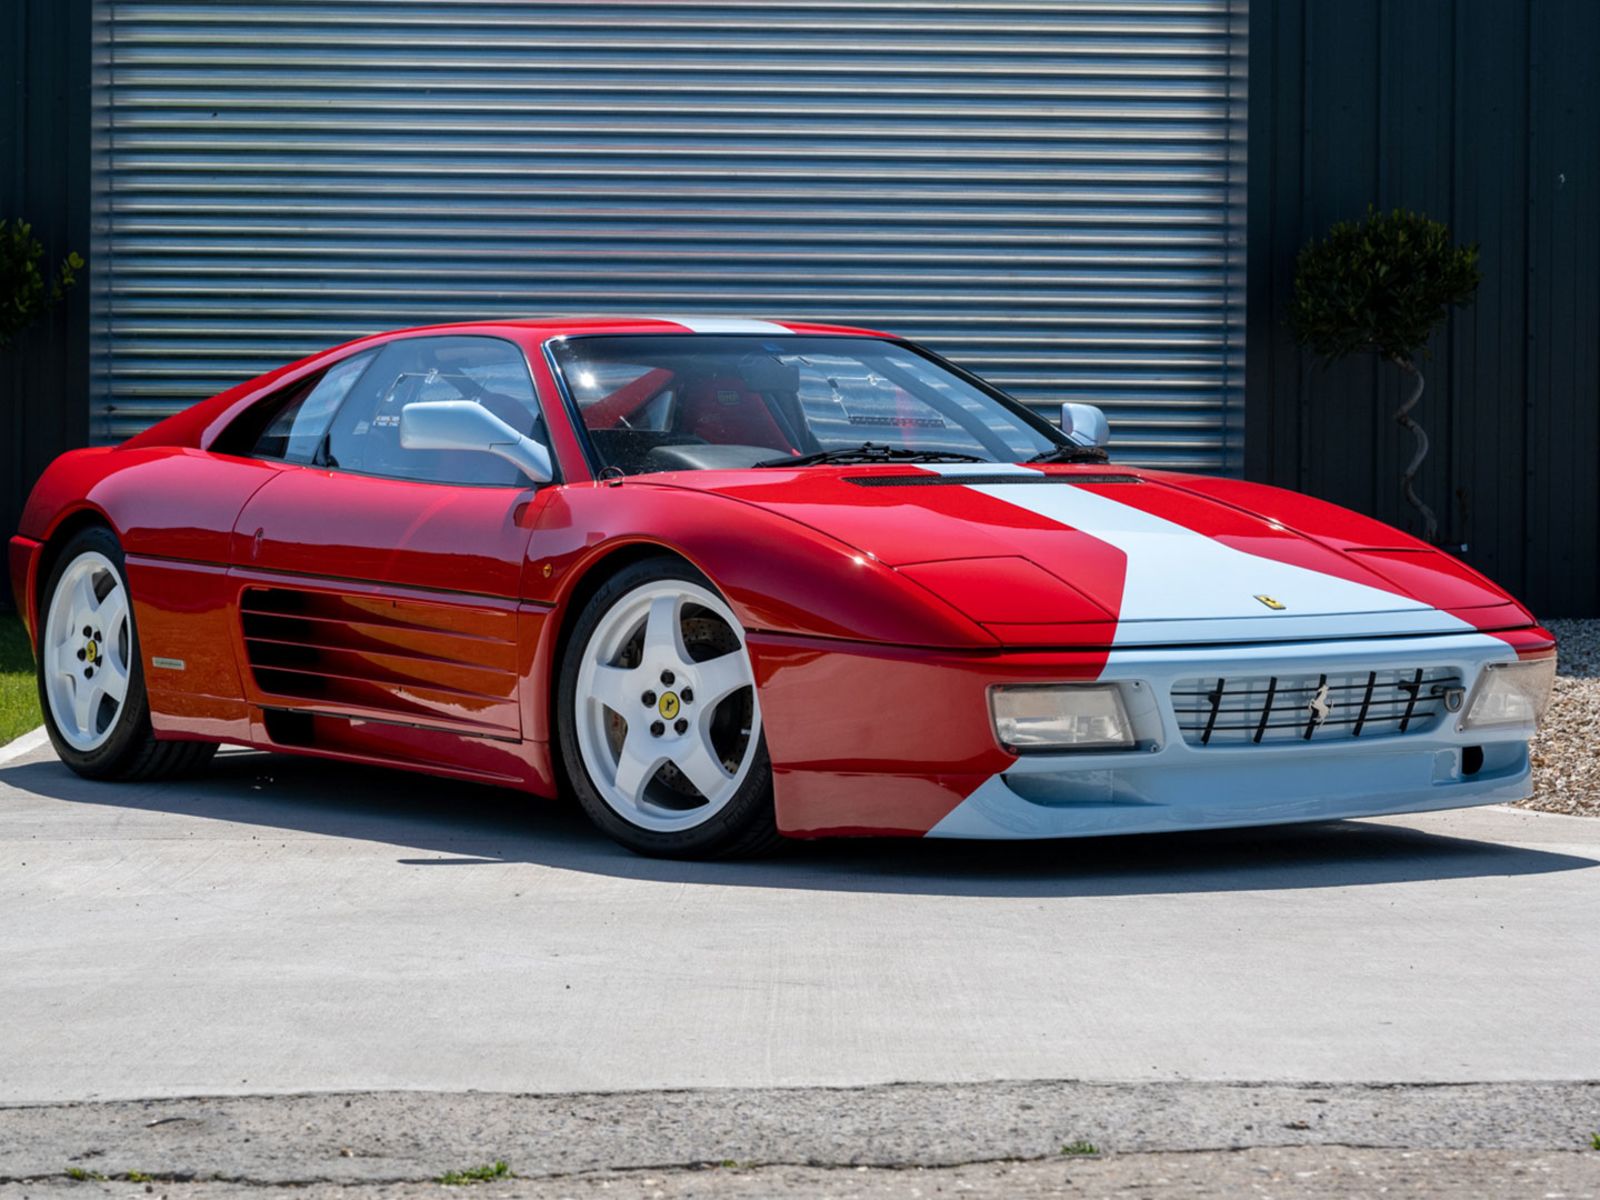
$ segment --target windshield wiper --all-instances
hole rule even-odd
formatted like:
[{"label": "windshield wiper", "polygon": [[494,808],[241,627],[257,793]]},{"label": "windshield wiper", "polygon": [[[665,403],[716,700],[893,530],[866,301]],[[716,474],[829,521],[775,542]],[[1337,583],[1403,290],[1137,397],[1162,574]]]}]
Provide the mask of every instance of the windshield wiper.
[{"label": "windshield wiper", "polygon": [[961,462],[980,463],[990,461],[981,457],[950,451],[908,449],[866,442],[858,446],[821,451],[805,455],[776,457],[755,462],[753,467],[794,467],[833,463],[878,463]]},{"label": "windshield wiper", "polygon": [[1024,460],[1029,463],[1107,463],[1110,459],[1104,448],[1067,443],[1050,449]]}]

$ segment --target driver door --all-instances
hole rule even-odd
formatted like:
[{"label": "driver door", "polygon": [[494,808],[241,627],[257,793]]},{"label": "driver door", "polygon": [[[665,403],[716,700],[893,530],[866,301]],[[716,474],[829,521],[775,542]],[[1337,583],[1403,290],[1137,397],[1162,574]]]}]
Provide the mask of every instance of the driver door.
[{"label": "driver door", "polygon": [[510,463],[485,453],[404,449],[399,442],[400,411],[410,402],[473,399],[522,431],[543,441],[539,410],[523,352],[511,342],[484,336],[439,335],[391,341],[348,369],[357,374],[334,411],[285,412],[263,436],[265,452],[281,451],[291,464],[247,502],[235,525],[230,561],[239,585],[239,651],[248,700],[260,709],[269,740],[280,744],[309,728],[307,717],[417,727],[494,740],[521,739],[519,685],[533,641],[520,610],[523,568],[534,518],[549,494],[533,487]]}]

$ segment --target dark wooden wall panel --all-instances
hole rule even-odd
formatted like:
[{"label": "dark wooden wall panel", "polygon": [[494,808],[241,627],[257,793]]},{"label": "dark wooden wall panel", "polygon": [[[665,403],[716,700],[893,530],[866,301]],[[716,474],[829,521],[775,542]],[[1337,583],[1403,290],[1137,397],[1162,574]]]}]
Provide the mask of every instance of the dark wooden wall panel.
[{"label": "dark wooden wall panel", "polygon": [[[1352,211],[1361,212],[1370,198],[1380,147],[1378,109],[1382,6],[1378,0],[1355,0],[1351,3],[1309,5],[1306,22],[1303,126],[1321,133],[1305,142],[1302,170],[1301,223],[1322,228]],[[1362,431],[1371,428],[1376,401],[1374,391],[1375,365],[1367,358],[1356,358],[1328,368],[1310,368],[1301,376],[1307,401],[1302,421],[1300,455],[1306,461],[1340,461],[1344,468],[1328,476],[1326,496],[1336,502],[1370,512],[1375,504],[1375,465],[1371,453],[1362,453]]]},{"label": "dark wooden wall panel", "polygon": [[1600,615],[1600,82],[1600,5],[1590,0],[1368,0],[1350,4],[1303,0],[1262,0],[1252,6],[1246,472],[1251,477],[1305,490],[1420,531],[1396,484],[1410,442],[1389,418],[1405,386],[1395,370],[1367,359],[1322,371],[1294,346],[1285,326],[1295,252],[1336,220],[1361,217],[1367,206],[1416,208],[1450,223],[1459,238],[1481,244],[1484,279],[1475,306],[1457,315],[1432,344],[1421,416],[1435,444],[1418,485],[1440,516],[1443,541],[1466,547],[1462,556],[1549,615]]},{"label": "dark wooden wall panel", "polygon": [[[1379,148],[1375,169],[1375,187],[1365,199],[1370,202],[1381,196],[1404,196],[1406,206],[1435,214],[1450,209],[1454,155],[1452,82],[1455,43],[1451,0],[1407,0],[1383,3],[1378,18],[1382,47],[1377,81]],[[1451,528],[1452,480],[1448,450],[1457,424],[1450,406],[1433,402],[1456,393],[1448,330],[1435,343],[1431,360],[1424,365],[1428,388],[1423,401],[1429,434],[1440,449],[1425,461],[1417,483],[1421,494],[1429,498],[1445,529]],[[1373,509],[1382,509],[1386,502],[1400,499],[1398,477],[1414,451],[1411,441],[1390,419],[1408,391],[1411,382],[1389,364],[1373,364],[1376,401],[1372,414]]]},{"label": "dark wooden wall panel", "polygon": [[[8,0],[0,5],[0,193],[0,217],[28,219],[53,261],[71,250],[88,253],[91,53],[89,0]],[[86,274],[62,308],[22,334],[12,352],[0,354],[0,542],[10,539],[28,491],[47,463],[63,450],[88,443],[88,280]],[[0,570],[0,604],[10,598],[6,572]]]},{"label": "dark wooden wall panel", "polygon": [[1465,557],[1484,572],[1518,590],[1526,590],[1524,539],[1526,476],[1526,255],[1528,18],[1522,7],[1491,0],[1475,0],[1459,4],[1453,25],[1456,52],[1451,219],[1461,236],[1480,244],[1483,279],[1475,304],[1452,320],[1449,351],[1455,388],[1438,394],[1433,408],[1449,407],[1457,436],[1440,448],[1451,463],[1450,533],[1469,547]]},{"label": "dark wooden wall panel", "polygon": [[[1596,448],[1600,443],[1595,382],[1600,376],[1595,344],[1600,333],[1600,242],[1594,197],[1600,192],[1597,156],[1600,152],[1600,4],[1534,5],[1538,18],[1531,27],[1529,95],[1529,317],[1528,426],[1530,438],[1527,540],[1529,589],[1563,612],[1593,599],[1593,584],[1581,585],[1580,575],[1593,576],[1597,563]],[[1588,501],[1579,507],[1569,502],[1576,496]]]},{"label": "dark wooden wall panel", "polygon": [[1264,20],[1259,0],[1249,28],[1248,100],[1248,219],[1246,287],[1247,351],[1246,355],[1245,472],[1249,478],[1278,480],[1280,464],[1297,462],[1303,401],[1298,365],[1282,317],[1288,298],[1288,276],[1284,268],[1299,230],[1303,165],[1300,140],[1283,132],[1299,126],[1302,119],[1300,69],[1304,48],[1304,11],[1299,5],[1286,5]]}]

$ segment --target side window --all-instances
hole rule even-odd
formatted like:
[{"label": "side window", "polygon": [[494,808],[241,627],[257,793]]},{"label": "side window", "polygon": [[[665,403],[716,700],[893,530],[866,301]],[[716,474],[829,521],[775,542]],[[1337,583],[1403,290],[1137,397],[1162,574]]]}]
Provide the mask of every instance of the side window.
[{"label": "side window", "polygon": [[377,351],[368,351],[336,364],[316,379],[301,382],[256,440],[250,452],[251,456],[305,463],[313,459],[336,411],[377,355]]},{"label": "side window", "polygon": [[404,449],[399,440],[402,410],[411,403],[466,399],[482,405],[519,432],[546,441],[531,377],[520,348],[509,342],[490,337],[440,336],[408,339],[386,344],[339,409],[328,431],[322,463],[330,467],[395,478],[492,486],[522,486],[527,480],[513,464],[484,452]]}]

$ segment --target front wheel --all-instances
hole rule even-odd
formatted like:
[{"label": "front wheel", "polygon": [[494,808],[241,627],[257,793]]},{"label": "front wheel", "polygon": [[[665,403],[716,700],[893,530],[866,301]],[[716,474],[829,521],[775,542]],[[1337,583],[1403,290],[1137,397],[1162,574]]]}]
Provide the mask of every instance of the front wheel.
[{"label": "front wheel", "polygon": [[114,535],[103,527],[91,527],[75,535],[58,556],[43,593],[43,619],[37,655],[37,681],[46,730],[61,760],[79,775],[99,779],[152,779],[186,772],[202,766],[216,750],[215,743],[156,740],[151,724],[134,620],[125,576],[123,552]]},{"label": "front wheel", "polygon": [[609,836],[638,853],[669,857],[698,858],[747,856],[769,850],[781,840],[775,825],[770,766],[762,733],[759,700],[740,622],[702,574],[675,559],[651,559],[626,568],[604,584],[582,612],[564,653],[559,687],[558,726],[564,768],[587,813]]}]

